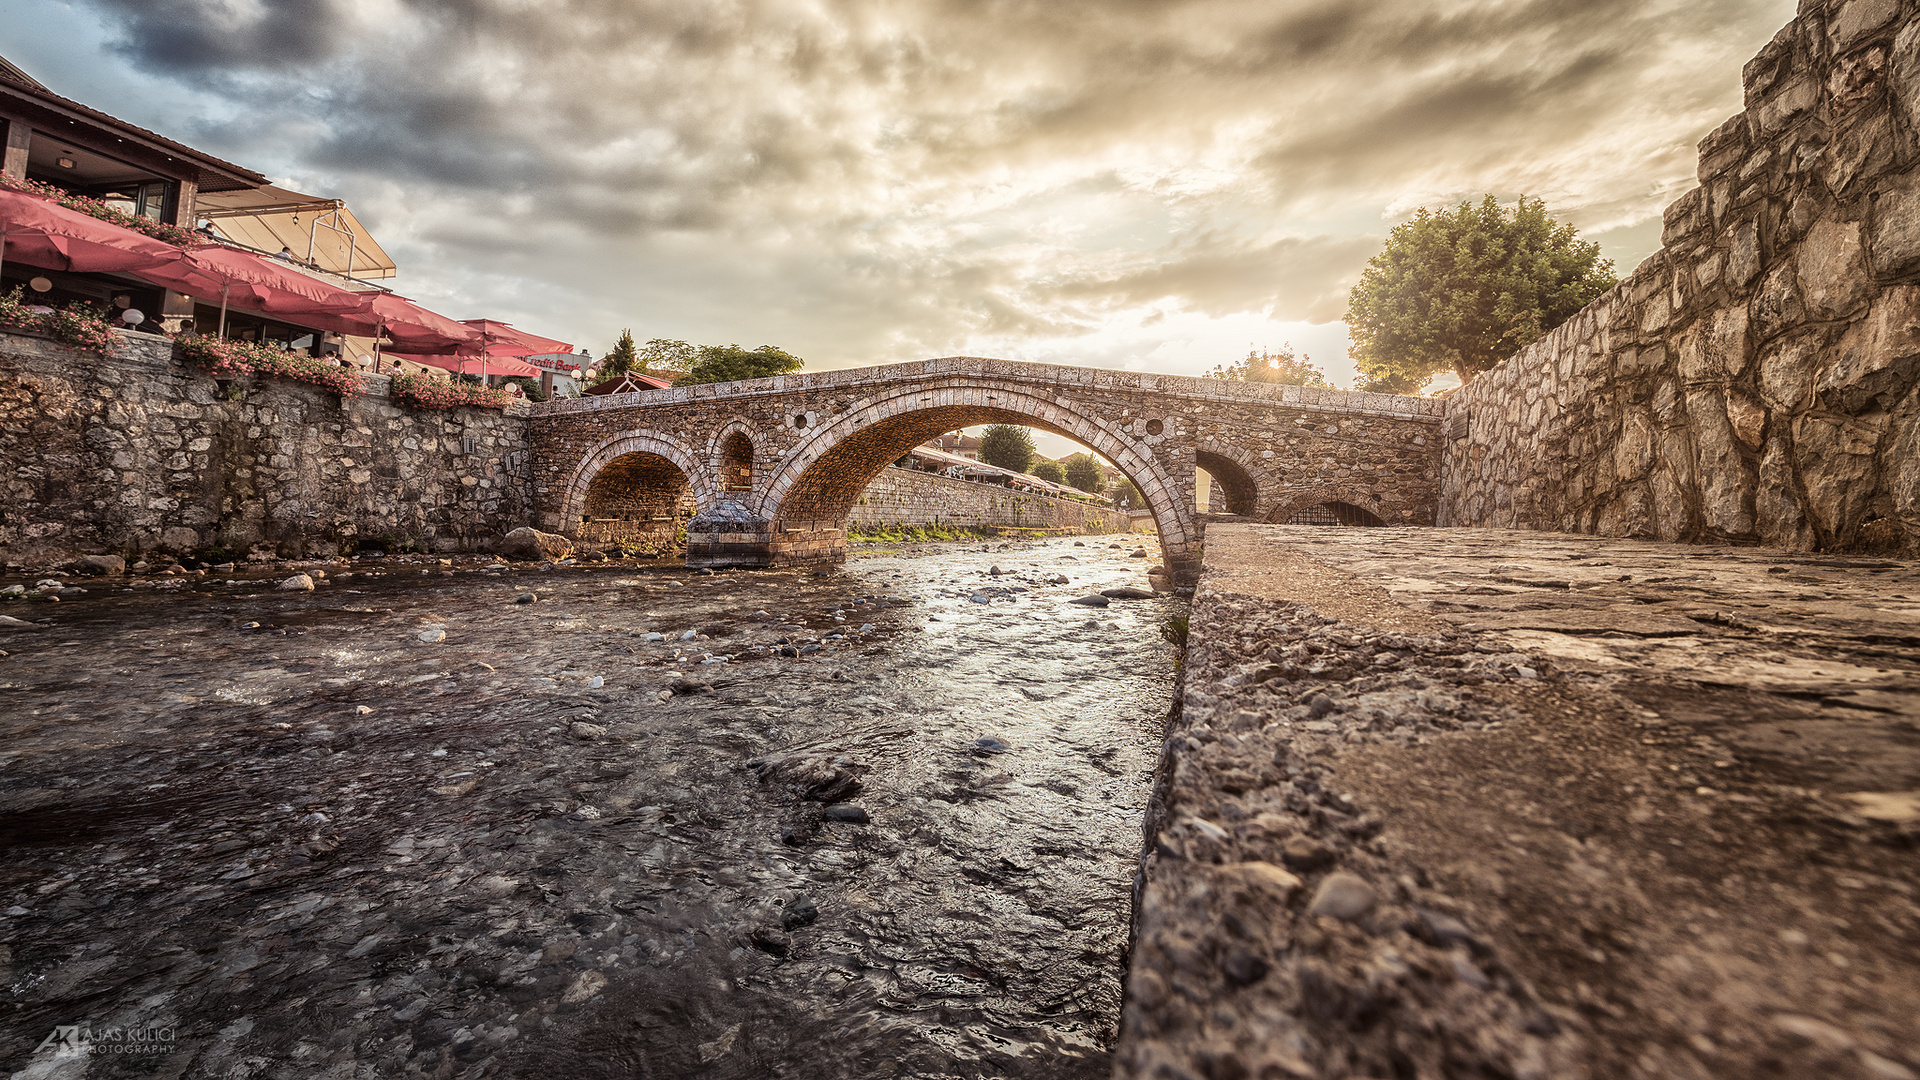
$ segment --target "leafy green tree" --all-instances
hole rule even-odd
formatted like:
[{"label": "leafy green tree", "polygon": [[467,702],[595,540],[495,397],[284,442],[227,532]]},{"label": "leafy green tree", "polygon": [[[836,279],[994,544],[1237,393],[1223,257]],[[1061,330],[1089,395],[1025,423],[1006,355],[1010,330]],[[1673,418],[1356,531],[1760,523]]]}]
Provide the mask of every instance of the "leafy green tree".
[{"label": "leafy green tree", "polygon": [[648,340],[640,349],[638,355],[641,373],[654,377],[674,381],[687,374],[699,357],[700,348],[683,341],[657,338]]},{"label": "leafy green tree", "polygon": [[1308,356],[1297,355],[1290,344],[1285,344],[1276,352],[1250,350],[1244,359],[1234,364],[1219,366],[1207,373],[1206,377],[1217,379],[1324,388],[1332,388],[1332,384],[1326,380],[1323,370],[1311,364]]},{"label": "leafy green tree", "polygon": [[636,369],[638,359],[634,340],[630,329],[623,329],[622,333],[613,349],[603,357],[600,366],[600,379],[614,379]]},{"label": "leafy green tree", "polygon": [[1031,465],[1029,474],[1039,479],[1056,484],[1063,484],[1067,482],[1064,468],[1057,462],[1048,460],[1040,460]]},{"label": "leafy green tree", "polygon": [[1147,503],[1139,489],[1130,479],[1122,478],[1116,486],[1113,495],[1116,504],[1123,509],[1147,509]]},{"label": "leafy green tree", "polygon": [[1547,216],[1543,200],[1522,196],[1510,214],[1489,194],[1478,206],[1465,201],[1451,211],[1420,210],[1413,219],[1398,226],[1352,290],[1346,319],[1363,390],[1415,393],[1438,372],[1452,370],[1466,383],[1569,318],[1618,282],[1611,261],[1601,259],[1598,244],[1579,239],[1576,230]]},{"label": "leafy green tree", "polygon": [[685,374],[674,379],[675,386],[726,382],[775,376],[796,371],[804,364],[801,359],[771,345],[764,345],[752,350],[733,344],[725,346],[704,346],[699,348],[697,357]]},{"label": "leafy green tree", "polygon": [[1071,486],[1091,494],[1101,494],[1106,483],[1104,469],[1087,453],[1077,453],[1066,459],[1065,472],[1066,482]]},{"label": "leafy green tree", "polygon": [[1031,434],[1025,427],[1006,424],[997,424],[987,427],[983,435],[980,450],[980,460],[988,464],[1015,472],[1025,473],[1033,459],[1035,448]]}]

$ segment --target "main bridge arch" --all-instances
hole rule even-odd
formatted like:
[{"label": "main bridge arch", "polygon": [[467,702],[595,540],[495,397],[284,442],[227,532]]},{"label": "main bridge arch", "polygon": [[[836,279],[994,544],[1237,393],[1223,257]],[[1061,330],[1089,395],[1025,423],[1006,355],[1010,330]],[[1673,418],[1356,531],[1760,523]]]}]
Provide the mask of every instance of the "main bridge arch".
[{"label": "main bridge arch", "polygon": [[[988,380],[951,379],[897,388],[857,403],[844,413],[826,419],[805,413],[790,421],[808,428],[746,504],[751,518],[689,524],[689,565],[715,565],[742,562],[751,541],[737,526],[766,530],[767,561],[774,563],[821,561],[844,554],[846,521],[862,492],[886,467],[910,450],[948,431],[981,424],[1012,423],[1048,430],[1075,440],[1107,459],[1139,488],[1153,515],[1169,570],[1180,576],[1196,570],[1197,541],[1191,507],[1182,500],[1182,486],[1167,473],[1144,440],[1146,436],[1057,399],[1050,400]],[[703,541],[702,536],[727,535],[723,542]]]}]

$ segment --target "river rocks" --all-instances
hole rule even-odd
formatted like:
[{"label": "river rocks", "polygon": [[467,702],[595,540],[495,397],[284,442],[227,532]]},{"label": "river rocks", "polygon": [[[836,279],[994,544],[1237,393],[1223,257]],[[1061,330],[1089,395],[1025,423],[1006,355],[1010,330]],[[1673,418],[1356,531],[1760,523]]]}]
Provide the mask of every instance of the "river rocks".
[{"label": "river rocks", "polygon": [[99,576],[110,576],[123,574],[126,569],[126,562],[121,556],[108,554],[84,555],[73,564],[73,570],[77,573]]},{"label": "river rocks", "polygon": [[822,753],[801,753],[775,756],[747,762],[763,784],[785,786],[802,799],[819,802],[839,804],[862,790],[861,776],[869,770],[846,755],[829,755]]},{"label": "river rocks", "polygon": [[1148,554],[1144,548],[1137,548],[1128,556],[1131,558],[1144,558],[1148,557]]},{"label": "river rocks", "polygon": [[298,573],[278,582],[275,587],[278,591],[301,592],[313,592],[315,588],[315,581],[311,576],[305,573]]},{"label": "river rocks", "polygon": [[1068,601],[1073,604],[1091,607],[1108,607],[1110,602],[1107,596],[1096,594],[1092,594]]},{"label": "river rocks", "polygon": [[868,813],[862,808],[856,805],[841,803],[827,806],[822,815],[828,820],[851,824],[868,824],[870,820]]},{"label": "river rocks", "polygon": [[1334,852],[1323,843],[1306,836],[1292,836],[1283,843],[1281,851],[1283,863],[1290,868],[1302,872],[1314,872],[1333,865],[1336,857]]},{"label": "river rocks", "polygon": [[1116,587],[1102,590],[1098,594],[1109,599],[1122,600],[1139,600],[1154,599],[1157,594],[1152,591],[1129,587]]},{"label": "river rocks", "polygon": [[506,558],[522,561],[556,560],[564,558],[572,552],[572,543],[566,537],[543,532],[524,526],[508,532],[499,545],[499,553]]},{"label": "river rocks", "polygon": [[810,925],[816,921],[819,915],[819,909],[812,899],[798,896],[783,907],[781,922],[784,930],[791,931]]},{"label": "river rocks", "polygon": [[446,641],[447,631],[441,627],[430,627],[419,631],[418,640],[424,644],[438,644]]},{"label": "river rocks", "polygon": [[[532,604],[537,602],[538,598],[536,594],[532,592],[525,592],[516,596],[514,600],[514,604]],[[651,635],[653,638],[658,639],[660,635]]]},{"label": "river rocks", "polygon": [[1372,910],[1378,901],[1378,894],[1367,881],[1351,873],[1335,872],[1327,876],[1316,889],[1308,910],[1310,914],[1347,921],[1357,920]]},{"label": "river rocks", "polygon": [[1008,744],[999,739],[991,737],[983,737],[976,740],[973,744],[973,753],[984,756],[1008,753],[1011,748]]},{"label": "river rocks", "polygon": [[579,721],[570,724],[569,733],[573,738],[584,741],[596,741],[606,737],[608,730],[605,725]]}]

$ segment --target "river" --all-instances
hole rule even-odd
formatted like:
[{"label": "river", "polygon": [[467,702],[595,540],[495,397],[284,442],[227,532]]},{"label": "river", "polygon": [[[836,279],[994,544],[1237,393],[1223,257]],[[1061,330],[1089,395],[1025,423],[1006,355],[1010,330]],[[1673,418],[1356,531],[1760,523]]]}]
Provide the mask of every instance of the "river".
[{"label": "river", "polygon": [[290,567],[154,578],[66,580],[58,600],[0,604],[29,625],[0,628],[0,878],[7,1010],[2,1069],[81,1076],[40,1044],[61,1025],[94,1032],[91,1076],[1104,1077],[1119,1012],[1133,873],[1175,658],[1158,633],[1175,600],[1117,600],[1103,609],[1068,602],[1105,587],[1146,585],[1136,537],[1035,541],[867,546],[841,568],[695,573],[669,565],[489,566],[486,559],[374,558],[333,566],[313,594],[273,591]]}]

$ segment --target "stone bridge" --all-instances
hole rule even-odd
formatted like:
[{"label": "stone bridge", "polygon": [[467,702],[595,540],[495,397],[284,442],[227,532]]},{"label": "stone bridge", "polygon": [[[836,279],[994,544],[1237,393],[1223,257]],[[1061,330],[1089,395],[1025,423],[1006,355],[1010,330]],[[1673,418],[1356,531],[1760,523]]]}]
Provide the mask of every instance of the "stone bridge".
[{"label": "stone bridge", "polygon": [[847,516],[869,483],[908,450],[945,432],[979,424],[1013,423],[1058,433],[1095,451],[1136,484],[1152,511],[1169,569],[1180,579],[1194,574],[1205,516],[1195,509],[1196,468],[1213,477],[1233,518],[1282,523],[1300,511],[1329,504],[1340,521],[1373,524],[1433,524],[1439,491],[1441,400],[958,357],[932,360],[619,395],[550,401],[533,406],[531,437],[535,508],[542,528],[591,541],[652,538],[675,531],[685,508],[696,512],[687,525],[689,566],[755,566],[828,561],[844,555]]}]

